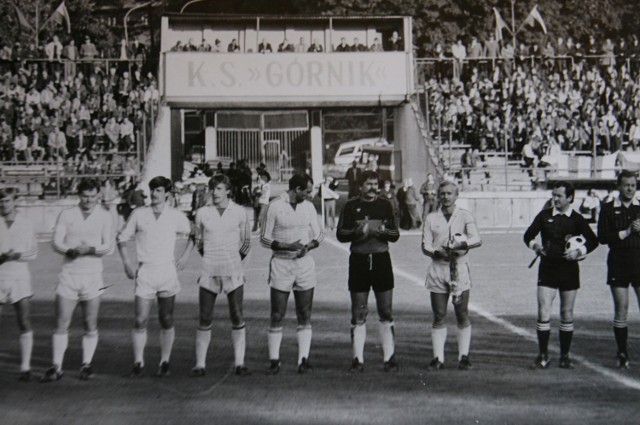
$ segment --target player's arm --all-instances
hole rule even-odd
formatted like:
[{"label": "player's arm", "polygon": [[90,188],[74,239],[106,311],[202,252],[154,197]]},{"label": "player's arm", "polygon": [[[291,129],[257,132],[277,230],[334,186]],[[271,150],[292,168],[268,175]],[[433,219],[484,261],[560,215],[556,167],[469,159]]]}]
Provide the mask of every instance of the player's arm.
[{"label": "player's arm", "polygon": [[73,259],[79,255],[76,249],[65,243],[65,239],[67,230],[65,220],[65,211],[62,211],[59,215],[54,228],[54,233],[52,241],[52,245],[55,252]]},{"label": "player's arm", "polygon": [[251,231],[249,219],[246,210],[243,218],[240,223],[239,227],[240,235],[240,252],[241,259],[245,259],[248,254],[250,249],[251,235]]},{"label": "player's arm", "polygon": [[434,258],[435,252],[436,250],[433,244],[433,237],[434,239],[433,233],[431,229],[431,215],[427,215],[424,222],[422,230],[422,240],[421,247],[423,254],[431,258]]},{"label": "player's arm", "polygon": [[524,242],[529,248],[533,250],[539,255],[545,255],[544,250],[542,244],[535,241],[535,239],[542,229],[543,220],[542,216],[542,212],[536,216],[534,220],[524,233],[523,238]]},{"label": "player's arm", "polygon": [[399,238],[400,234],[395,222],[393,214],[393,207],[390,202],[387,201],[381,205],[384,205],[384,217],[385,217],[383,221],[384,227],[378,230],[377,236],[382,240],[388,242],[396,242]]},{"label": "player's arm", "polygon": [[604,245],[614,243],[628,238],[632,233],[632,224],[625,229],[617,229],[614,220],[612,220],[611,214],[613,210],[612,203],[609,203],[604,205],[600,212],[597,227],[598,237],[599,243]]},{"label": "player's arm", "polygon": [[351,203],[347,202],[341,212],[338,222],[336,234],[338,241],[343,242],[353,242],[356,238],[356,221],[352,213]]},{"label": "player's arm", "polygon": [[33,260],[37,257],[38,247],[34,230],[30,222],[25,228],[21,237],[25,239],[27,242],[25,246],[24,251],[16,252],[18,251],[9,252],[13,255],[6,255],[7,253],[2,253],[5,257],[4,261],[1,261],[0,263],[8,261],[16,261],[25,262]]},{"label": "player's arm", "polygon": [[467,246],[462,249],[471,249],[481,247],[482,243],[477,226],[473,218],[470,213],[468,216],[468,220],[465,225],[465,232],[467,236],[467,241],[462,243]]},{"label": "player's arm", "polygon": [[585,237],[586,241],[585,244],[586,252],[582,253],[584,255],[591,252],[596,249],[599,244],[597,236],[593,232],[586,219],[580,214],[576,214],[580,222],[581,234]]},{"label": "player's arm", "polygon": [[132,264],[127,247],[127,243],[129,240],[135,233],[137,226],[137,222],[138,210],[134,210],[129,217],[125,225],[116,238],[118,250],[120,256],[123,263],[124,271],[128,278],[134,279],[136,274],[136,269]]}]

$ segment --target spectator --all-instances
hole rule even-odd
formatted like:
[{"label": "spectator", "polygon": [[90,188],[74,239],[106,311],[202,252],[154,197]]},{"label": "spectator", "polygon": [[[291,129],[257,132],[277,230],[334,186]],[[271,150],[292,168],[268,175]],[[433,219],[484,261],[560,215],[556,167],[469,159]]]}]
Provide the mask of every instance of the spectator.
[{"label": "spectator", "polygon": [[258,46],[258,53],[272,53],[273,51],[271,44],[266,41],[267,40],[263,38],[261,42]]},{"label": "spectator", "polygon": [[282,43],[279,44],[278,48],[278,52],[293,52],[294,50],[294,46],[285,38]]},{"label": "spectator", "polygon": [[360,42],[358,38],[356,36],[353,41],[353,45],[350,46],[350,51],[357,52],[361,52],[366,51],[368,50],[366,46],[361,43]]},{"label": "spectator", "polygon": [[240,47],[236,39],[234,38],[229,44],[227,48],[227,52],[235,53],[241,51]]},{"label": "spectator", "polygon": [[403,51],[404,49],[404,44],[402,39],[399,35],[397,31],[393,31],[391,36],[388,41],[388,45],[389,47],[385,50],[394,51]]},{"label": "spectator", "polygon": [[379,38],[375,37],[373,41],[373,43],[370,47],[369,50],[373,52],[381,52],[383,51],[383,47],[379,40]]},{"label": "spectator", "polygon": [[295,49],[294,49],[296,53],[302,53],[307,52],[308,48],[308,47],[304,38],[305,37],[301,37],[299,40],[299,43],[295,45]]},{"label": "spectator", "polygon": [[320,53],[324,51],[323,47],[321,44],[320,45],[316,39],[314,39],[312,44],[309,47],[308,52],[316,53]]},{"label": "spectator", "polygon": [[336,47],[334,50],[337,52],[348,52],[350,51],[350,47],[346,42],[346,40],[343,36],[340,40],[340,42]]},{"label": "spectator", "polygon": [[596,223],[598,218],[601,206],[601,201],[598,195],[594,189],[589,189],[586,196],[581,204],[579,208],[579,212],[586,218],[589,223]]}]

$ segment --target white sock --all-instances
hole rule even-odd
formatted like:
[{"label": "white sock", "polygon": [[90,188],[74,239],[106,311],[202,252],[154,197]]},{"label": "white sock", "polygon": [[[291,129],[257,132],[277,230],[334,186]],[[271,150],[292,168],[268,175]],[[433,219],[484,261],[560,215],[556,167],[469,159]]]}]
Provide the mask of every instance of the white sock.
[{"label": "white sock", "polygon": [[268,336],[268,342],[269,360],[279,360],[280,347],[282,339],[282,327],[279,328],[269,329]]},{"label": "white sock", "polygon": [[459,360],[463,355],[468,356],[469,354],[471,338],[471,325],[463,328],[458,328],[457,338],[458,346]]},{"label": "white sock", "polygon": [[146,329],[133,329],[131,333],[134,358],[134,363],[139,363],[144,367],[144,352],[147,340],[147,333]]},{"label": "white sock", "polygon": [[165,362],[169,362],[172,349],[175,337],[175,328],[171,327],[173,328],[167,329],[161,329],[160,334],[160,340],[161,356],[160,363]]},{"label": "white sock", "polygon": [[196,367],[205,369],[207,354],[211,339],[211,328],[205,330],[199,329],[196,330],[195,352],[196,352]]},{"label": "white sock", "polygon": [[392,321],[379,321],[379,330],[381,342],[382,343],[384,362],[388,361],[393,355],[395,350],[394,333],[394,326]]},{"label": "white sock", "polygon": [[21,361],[21,371],[29,371],[30,369],[32,352],[33,344],[33,331],[28,331],[20,335]]},{"label": "white sock", "polygon": [[235,365],[236,367],[240,366],[244,366],[244,362],[246,347],[246,329],[244,323],[241,328],[233,328],[231,333],[233,346],[234,347]]},{"label": "white sock", "polygon": [[438,358],[440,362],[444,363],[444,349],[447,336],[447,327],[437,328],[432,327],[431,334],[432,338],[433,354],[434,358]]},{"label": "white sock", "polygon": [[83,364],[91,364],[98,342],[98,331],[93,332],[85,333],[82,340]]},{"label": "white sock", "polygon": [[68,344],[68,333],[58,334],[54,333],[52,337],[53,357],[53,364],[57,366],[61,371],[64,357]]},{"label": "white sock", "polygon": [[352,325],[351,330],[352,348],[353,358],[357,358],[360,362],[360,363],[364,363],[364,349],[366,338],[366,323],[361,323],[363,324]]},{"label": "white sock", "polygon": [[311,344],[312,334],[312,329],[311,324],[303,327],[298,327],[297,331],[298,349],[298,365],[300,365],[303,358],[309,359],[310,348]]}]

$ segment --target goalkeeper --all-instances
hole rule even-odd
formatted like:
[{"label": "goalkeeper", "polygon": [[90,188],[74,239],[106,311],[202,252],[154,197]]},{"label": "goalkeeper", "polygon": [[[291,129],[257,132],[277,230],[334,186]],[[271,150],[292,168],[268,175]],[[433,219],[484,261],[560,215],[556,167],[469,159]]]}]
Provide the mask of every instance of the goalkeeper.
[{"label": "goalkeeper", "polygon": [[[573,210],[571,206],[574,199],[574,188],[569,182],[556,182],[552,192],[552,208],[541,210],[524,234],[524,243],[541,257],[538,273],[538,289],[537,293],[538,303],[537,332],[539,353],[532,367],[543,369],[549,367],[548,344],[550,333],[550,319],[551,309],[556,293],[560,292],[561,321],[559,334],[561,355],[559,367],[567,369],[573,368],[573,364],[569,355],[574,326],[573,311],[577,290],[580,286],[579,267],[577,262],[598,246],[597,238],[582,215]],[[584,244],[574,249],[566,249],[569,237],[583,235]],[[536,240],[537,234],[541,234],[541,243]]]}]

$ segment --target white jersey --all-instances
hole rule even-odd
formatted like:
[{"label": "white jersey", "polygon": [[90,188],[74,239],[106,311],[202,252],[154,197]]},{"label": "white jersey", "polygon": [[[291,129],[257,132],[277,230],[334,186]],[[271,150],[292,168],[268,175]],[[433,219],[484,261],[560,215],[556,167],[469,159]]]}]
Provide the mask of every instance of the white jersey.
[{"label": "white jersey", "polygon": [[251,234],[247,215],[244,208],[233,202],[229,202],[229,204],[221,215],[215,206],[209,206],[201,208],[196,212],[195,221],[196,240],[202,241],[203,247],[202,275],[217,276],[234,276],[242,273],[241,257],[246,256],[249,250]]},{"label": "white jersey", "polygon": [[191,230],[189,221],[185,215],[180,211],[165,205],[157,219],[151,207],[142,207],[134,209],[124,227],[117,236],[118,243],[126,242],[135,236],[137,257],[138,261],[143,264],[160,265],[173,264],[175,260],[174,253],[177,234],[190,234]]},{"label": "white jersey", "polygon": [[[425,254],[432,257],[435,250],[448,247],[456,234],[465,235],[467,238],[467,244],[470,249],[479,246],[481,242],[477,227],[471,212],[456,206],[448,222],[441,209],[428,214],[423,225],[422,249]],[[458,258],[459,263],[466,263],[466,254]]]},{"label": "white jersey", "polygon": [[[62,271],[74,274],[101,273],[103,269],[102,256],[107,255],[111,250],[113,245],[112,236],[112,219],[110,213],[97,205],[85,219],[81,208],[77,206],[61,212],[54,229],[53,246],[55,251],[65,256],[63,262]],[[83,245],[95,248],[95,255],[80,256],[74,259],[70,259],[65,255],[68,250],[76,248]]]},{"label": "white jersey", "polygon": [[0,265],[0,280],[7,279],[13,279],[30,280],[30,273],[26,262],[35,259],[37,255],[37,244],[33,225],[31,221],[22,215],[18,213],[10,226],[2,219],[0,219],[0,254],[5,253],[11,250],[21,254],[20,259],[16,261],[8,261]]},{"label": "white jersey", "polygon": [[[261,241],[262,245],[268,248],[272,248],[273,241],[292,243],[298,241],[304,245],[308,244],[311,240],[315,240],[319,243],[323,240],[324,236],[319,223],[317,213],[312,203],[306,200],[297,204],[295,210],[291,205],[288,193],[285,192],[278,198],[270,203],[267,210],[265,223],[261,235]],[[298,253],[293,251],[279,250],[274,250],[272,255],[282,258],[296,258]]]}]

